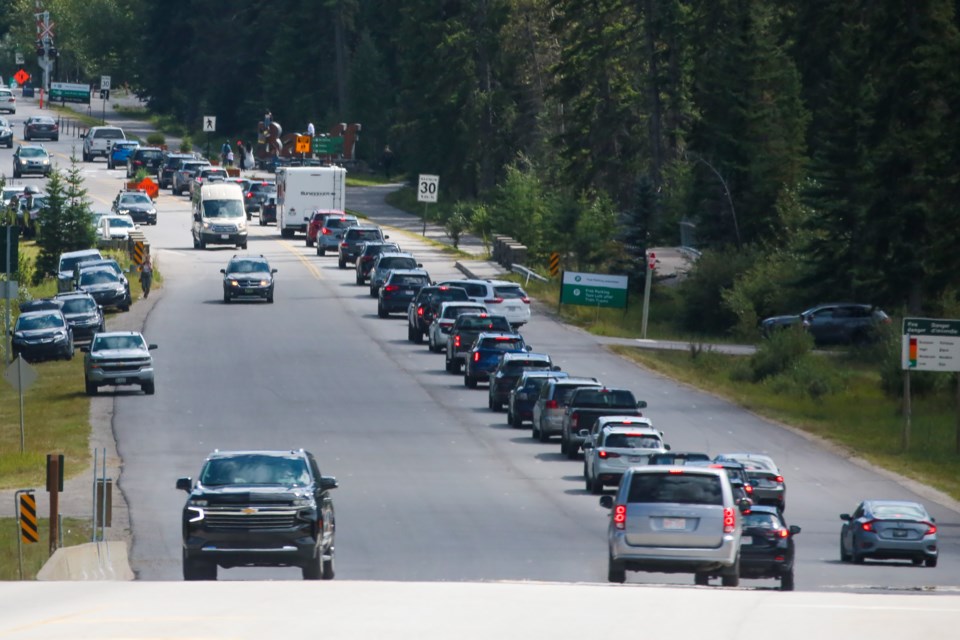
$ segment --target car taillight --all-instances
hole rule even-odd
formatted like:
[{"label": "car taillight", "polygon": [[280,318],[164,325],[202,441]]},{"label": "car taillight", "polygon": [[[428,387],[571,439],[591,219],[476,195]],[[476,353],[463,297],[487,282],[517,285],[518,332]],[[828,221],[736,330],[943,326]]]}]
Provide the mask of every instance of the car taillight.
[{"label": "car taillight", "polygon": [[461,336],[457,334],[454,338],[454,344],[455,348],[460,348],[461,344]]},{"label": "car taillight", "polygon": [[782,483],[784,482],[784,478],[781,476],[779,475],[775,477],[775,481],[778,483]]},{"label": "car taillight", "polygon": [[545,404],[545,408],[550,409],[557,409],[559,406],[557,401],[555,400],[548,400]]},{"label": "car taillight", "polygon": [[142,161],[138,160],[134,160],[133,163],[135,165],[140,166],[144,163]]},{"label": "car taillight", "polygon": [[925,536],[932,535],[937,533],[937,527],[933,523],[927,522],[923,522],[920,524],[924,524],[928,527],[924,534]]},{"label": "car taillight", "polygon": [[417,315],[422,317],[424,314],[424,309],[421,307],[420,306],[417,310]]},{"label": "car taillight", "polygon": [[321,232],[325,235],[329,235],[331,234],[331,230],[328,228],[324,227]]},{"label": "car taillight", "polygon": [[779,528],[778,534],[780,538],[787,538],[789,535],[789,530],[785,528],[781,528],[780,530]]},{"label": "car taillight", "polygon": [[604,450],[600,450],[598,453],[598,457],[602,459],[613,458],[619,458],[620,454],[613,452],[608,452]]},{"label": "car taillight", "polygon": [[753,493],[754,489],[753,485],[747,484],[744,487],[746,493],[749,494]]},{"label": "car taillight", "polygon": [[672,475],[681,475],[684,473],[683,470],[679,469],[670,469],[668,473]]},{"label": "car taillight", "polygon": [[245,197],[247,198],[251,198],[255,195],[251,192],[248,192]]},{"label": "car taillight", "polygon": [[526,304],[530,304],[530,299],[527,297],[523,297],[522,299],[521,297],[522,302]]},{"label": "car taillight", "polygon": [[340,247],[344,248],[348,248],[348,243],[346,242],[342,242],[340,245]]},{"label": "car taillight", "polygon": [[374,259],[370,256],[364,256],[360,258],[363,263],[370,262]]},{"label": "car taillight", "polygon": [[576,429],[578,425],[579,417],[579,416],[578,412],[573,412],[570,417],[570,421],[571,427],[572,429]]},{"label": "car taillight", "polygon": [[624,530],[625,528],[626,515],[627,511],[625,505],[617,505],[614,509],[613,518],[613,522],[616,529],[620,530]]},{"label": "car taillight", "polygon": [[734,510],[728,507],[723,509],[723,533],[733,533],[735,528],[735,517]]},{"label": "car taillight", "polygon": [[479,352],[474,352],[473,359],[474,362],[479,362],[480,358],[480,356]]},{"label": "car taillight", "polygon": [[492,299],[485,299],[484,302],[486,304],[498,304],[503,302],[503,298],[494,298]]},{"label": "car taillight", "polygon": [[870,531],[870,532],[874,531],[874,520],[873,520],[861,523],[861,529],[864,531]]},{"label": "car taillight", "polygon": [[399,286],[395,285],[387,285],[383,287],[384,292],[393,292],[399,290]]}]

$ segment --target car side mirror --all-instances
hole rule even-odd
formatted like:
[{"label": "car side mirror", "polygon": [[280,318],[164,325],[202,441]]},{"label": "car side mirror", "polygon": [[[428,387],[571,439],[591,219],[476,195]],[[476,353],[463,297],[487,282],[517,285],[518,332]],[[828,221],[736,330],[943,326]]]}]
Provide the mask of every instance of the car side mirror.
[{"label": "car side mirror", "polygon": [[391,237],[388,235],[384,235],[383,237],[384,239],[388,239]]},{"label": "car side mirror", "polygon": [[271,269],[271,274],[275,274],[279,271],[278,270],[274,268],[275,269]]},{"label": "car side mirror", "polygon": [[737,501],[737,506],[741,513],[749,510],[752,506],[752,501],[746,498],[742,498]]},{"label": "car side mirror", "polygon": [[796,535],[800,533],[802,528],[796,525],[792,525],[789,527],[789,531],[791,535]]},{"label": "car side mirror", "polygon": [[587,437],[589,437],[590,433],[588,429],[582,429],[578,431],[578,436],[586,438]]},{"label": "car side mirror", "polygon": [[222,268],[218,271],[220,271],[220,273],[225,274],[225,269]]},{"label": "car side mirror", "polygon": [[321,476],[319,482],[319,486],[321,490],[328,490],[338,488],[338,483],[335,477],[327,476]]},{"label": "car side mirror", "polygon": [[599,500],[599,505],[607,509],[612,509],[614,505],[614,497],[610,495],[602,495]]},{"label": "car side mirror", "polygon": [[671,445],[667,444],[664,445],[665,450],[670,451],[671,449]]},{"label": "car side mirror", "polygon": [[647,408],[647,402],[644,400],[642,400],[637,402],[637,407],[643,409],[643,408]]},{"label": "car side mirror", "polygon": [[419,268],[422,268],[422,263],[417,263],[417,267]]},{"label": "car side mirror", "polygon": [[851,518],[850,514],[843,513],[845,514],[840,514],[840,519],[844,521],[849,521],[852,519]]},{"label": "car side mirror", "polygon": [[148,346],[148,350],[154,350],[158,348],[158,345],[156,344],[149,344]]},{"label": "car side mirror", "polygon": [[188,477],[179,478],[176,482],[176,489],[185,491],[189,493],[192,491],[192,478]]},{"label": "car side mirror", "polygon": [[561,367],[559,365],[555,365],[551,367],[552,372],[553,371],[561,371]]},{"label": "car side mirror", "polygon": [[89,353],[90,349],[89,346],[85,345],[84,345],[80,347],[80,351],[84,353]]},{"label": "car side mirror", "polygon": [[533,348],[531,345],[527,345],[525,348],[526,351],[528,352],[532,352]]}]

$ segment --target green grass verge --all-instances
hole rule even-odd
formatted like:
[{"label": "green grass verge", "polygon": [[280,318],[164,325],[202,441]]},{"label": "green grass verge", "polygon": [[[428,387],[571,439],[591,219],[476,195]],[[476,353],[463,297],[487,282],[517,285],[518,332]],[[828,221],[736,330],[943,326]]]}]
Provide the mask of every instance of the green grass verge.
[{"label": "green grass verge", "polygon": [[[19,526],[16,518],[0,518],[0,581],[14,581],[20,579],[18,550]],[[39,570],[49,558],[49,519],[39,519],[38,523],[40,542],[22,545],[23,557],[23,580],[34,580]],[[64,546],[73,546],[91,541],[91,522],[85,519],[71,518],[62,518],[63,531],[62,536]]]},{"label": "green grass verge", "polygon": [[857,366],[828,355],[810,356],[830,360],[829,367],[842,367],[847,386],[843,392],[815,399],[805,396],[775,393],[764,383],[755,384],[731,379],[731,373],[743,357],[702,351],[697,358],[689,352],[654,351],[630,347],[613,347],[612,350],[653,370],[724,397],[758,414],[824,438],[875,464],[939,489],[960,500],[960,457],[955,452],[956,406],[952,393],[914,399],[911,447],[907,452],[900,451],[901,433],[904,422],[899,401],[882,394],[879,383],[879,375],[870,368]]},{"label": "green grass verge", "polygon": [[361,187],[378,186],[397,183],[405,180],[405,176],[395,176],[390,181],[380,174],[354,173],[347,174],[346,181],[347,186],[356,187]]}]

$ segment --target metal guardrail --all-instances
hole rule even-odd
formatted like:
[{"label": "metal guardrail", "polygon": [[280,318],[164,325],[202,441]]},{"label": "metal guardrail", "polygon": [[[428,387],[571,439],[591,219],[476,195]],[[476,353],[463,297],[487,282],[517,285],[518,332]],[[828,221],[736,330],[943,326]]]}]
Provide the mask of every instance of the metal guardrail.
[{"label": "metal guardrail", "polygon": [[531,277],[542,282],[549,282],[549,279],[536,273],[532,270],[522,265],[516,264],[511,264],[511,271],[526,276],[525,285],[528,285]]},{"label": "metal guardrail", "polygon": [[681,254],[686,258],[692,262],[694,262],[699,259],[702,255],[700,251],[694,248],[685,246],[680,246],[678,249]]}]

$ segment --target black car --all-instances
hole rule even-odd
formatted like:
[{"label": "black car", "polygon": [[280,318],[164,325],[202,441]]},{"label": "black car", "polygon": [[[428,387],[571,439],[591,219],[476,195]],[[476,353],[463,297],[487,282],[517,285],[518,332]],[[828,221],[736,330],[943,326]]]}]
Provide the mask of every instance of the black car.
[{"label": "black car", "polygon": [[321,475],[316,459],[312,454],[301,449],[294,451],[216,451],[205,460],[196,484],[188,477],[177,479],[176,488],[190,494],[182,511],[182,551],[184,580],[216,580],[218,567],[228,568],[240,566],[300,566],[304,580],[334,579],[335,513],[330,491],[338,486],[336,478]]},{"label": "black car", "polygon": [[688,460],[686,463],[692,466],[707,466],[713,468],[721,468],[725,470],[729,478],[735,501],[739,501],[745,499],[753,503],[753,486],[746,473],[745,467],[740,463],[732,461],[711,461],[705,462]]},{"label": "black car", "polygon": [[135,223],[151,225],[157,225],[157,210],[153,201],[146,192],[142,190],[132,191],[129,190],[120,192],[115,199],[112,206],[112,213],[119,215],[129,215]]},{"label": "black car", "polygon": [[225,303],[229,303],[236,298],[248,297],[261,298],[272,304],[274,300],[274,275],[277,269],[271,269],[268,260],[262,256],[256,257],[243,257],[233,256],[226,268],[219,270],[223,275],[223,299]]},{"label": "black car", "polygon": [[126,175],[128,179],[134,178],[141,169],[144,169],[151,175],[159,173],[164,160],[162,148],[154,147],[138,147],[127,157],[127,166]]},{"label": "black car", "polygon": [[406,311],[411,301],[422,287],[429,285],[430,281],[428,273],[421,269],[398,269],[391,272],[378,293],[378,317],[383,318],[388,317],[389,313]]},{"label": "black car", "polygon": [[782,513],[772,506],[754,506],[742,513],[742,532],[740,552],[740,576],[746,578],[771,578],[780,580],[781,590],[789,591],[794,589],[794,567],[795,547],[793,537],[801,532],[800,526],[787,526]]},{"label": "black car", "polygon": [[72,330],[75,341],[84,341],[92,339],[94,334],[105,331],[105,321],[102,308],[90,294],[82,292],[59,293],[55,300],[62,305],[62,312]]},{"label": "black car", "polygon": [[835,344],[865,344],[876,340],[879,335],[879,329],[884,325],[890,324],[891,320],[887,314],[878,308],[868,304],[848,303],[833,303],[819,305],[806,310],[797,315],[775,316],[762,320],[760,328],[763,335],[768,336],[779,330],[799,325],[812,336],[818,345]]},{"label": "black car", "polygon": [[383,252],[400,252],[400,248],[398,244],[394,243],[380,242],[366,242],[360,247],[355,261],[356,279],[356,284],[361,285],[365,284],[377,255]]},{"label": "black car", "polygon": [[178,168],[181,160],[192,160],[196,158],[192,154],[170,153],[164,156],[160,167],[157,172],[158,184],[161,188],[168,188],[172,187],[172,183],[173,175]]},{"label": "black car", "polygon": [[59,127],[56,121],[52,118],[48,116],[31,116],[24,123],[23,138],[26,142],[40,138],[59,141]]},{"label": "black car", "polygon": [[509,400],[510,392],[524,371],[559,371],[559,367],[554,366],[549,355],[536,353],[523,353],[521,354],[504,354],[497,366],[489,375],[488,396],[488,408],[495,411],[500,411]]},{"label": "black car", "polygon": [[49,176],[52,170],[51,157],[44,147],[37,145],[19,145],[13,156],[13,177],[18,178],[28,174],[39,174],[45,176]]},{"label": "black car", "polygon": [[13,144],[13,131],[9,121],[5,118],[0,118],[0,144],[8,148],[12,148]]},{"label": "black car", "polygon": [[441,285],[424,286],[412,300],[407,310],[408,314],[408,340],[418,344],[422,343],[423,339],[436,315],[442,302],[469,301],[467,293],[463,288]]},{"label": "black car", "polygon": [[105,308],[111,307],[124,311],[128,311],[132,302],[129,290],[126,283],[111,268],[81,269],[76,289],[91,294],[99,305]]},{"label": "black car", "polygon": [[74,265],[73,289],[78,289],[81,273],[87,270],[106,269],[110,270],[116,274],[125,287],[128,297],[130,297],[130,288],[129,281],[116,259],[112,258],[93,258],[88,259],[84,258]]},{"label": "black car", "polygon": [[28,361],[38,361],[48,359],[72,359],[74,352],[73,334],[67,321],[61,311],[56,308],[22,313],[18,317],[14,327],[11,341],[13,356],[21,356]]},{"label": "black car", "polygon": [[390,237],[383,234],[382,230],[378,227],[374,226],[355,226],[347,229],[344,233],[338,248],[338,267],[343,270],[348,262],[355,264],[364,244],[368,242],[382,242]]},{"label": "black car", "polygon": [[244,194],[244,204],[247,212],[260,211],[265,203],[271,198],[276,200],[278,195],[276,182],[261,180],[251,182],[249,188]]},{"label": "black car", "polygon": [[54,298],[43,298],[39,299],[36,299],[24,301],[19,304],[19,310],[21,313],[33,311],[50,310],[62,310],[63,306],[62,302]]}]

